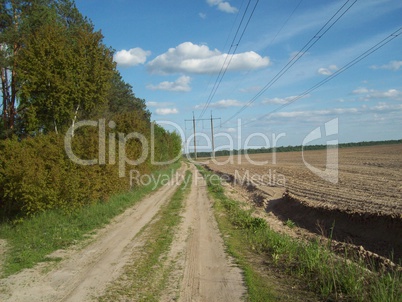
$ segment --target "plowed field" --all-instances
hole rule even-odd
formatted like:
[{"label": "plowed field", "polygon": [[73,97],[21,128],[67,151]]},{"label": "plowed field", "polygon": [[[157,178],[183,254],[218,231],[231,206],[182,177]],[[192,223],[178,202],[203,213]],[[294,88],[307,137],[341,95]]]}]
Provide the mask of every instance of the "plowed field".
[{"label": "plowed field", "polygon": [[[362,245],[367,249],[375,252],[386,257],[393,257],[397,260],[402,260],[402,144],[363,147],[343,148],[338,149],[337,182],[333,183],[326,180],[314,173],[307,167],[306,163],[322,171],[326,169],[327,155],[327,150],[296,152],[271,153],[228,157],[217,157],[215,161],[211,160],[204,161],[208,168],[219,173],[228,174],[234,179],[243,183],[247,179],[251,181],[257,190],[268,193],[265,198],[267,212],[271,212],[284,220],[289,219],[294,221],[300,226],[317,233],[322,232],[329,234],[334,227],[333,235],[336,239]],[[266,161],[263,165],[255,164]],[[286,191],[285,198],[280,198]]]}]

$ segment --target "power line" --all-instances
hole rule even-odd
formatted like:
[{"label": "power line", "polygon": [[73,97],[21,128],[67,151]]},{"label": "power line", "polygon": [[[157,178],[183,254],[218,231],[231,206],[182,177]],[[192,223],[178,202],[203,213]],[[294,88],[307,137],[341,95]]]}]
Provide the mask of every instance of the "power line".
[{"label": "power line", "polygon": [[[236,39],[239,32],[242,24],[246,15],[251,2],[251,0],[249,0],[241,20],[237,29],[227,56],[226,56],[219,73],[217,77],[213,87],[201,113],[199,117],[200,119],[204,115],[215,94],[221,83],[223,78],[227,71],[235,53],[241,41],[248,26],[258,4],[259,0],[257,0],[251,13],[244,27],[239,39],[236,44]],[[230,54],[230,50],[231,50],[234,45],[234,49],[232,54]],[[226,64],[229,57],[230,58],[227,64]]]},{"label": "power line", "polygon": [[[249,0],[246,7],[241,19],[234,36],[230,47],[227,55],[222,65],[213,87],[210,93],[202,111],[199,117],[199,118],[203,118],[202,117],[206,111],[222,80],[225,73],[228,68],[231,61],[231,59],[225,68],[225,65],[229,57],[229,56],[233,57],[235,50],[234,50],[232,55],[230,55],[231,50],[234,47],[236,39],[247,12],[251,2],[251,0]],[[224,67],[225,71],[223,73]]]},{"label": "power line", "polygon": [[337,11],[320,29],[302,48],[273,78],[251,99],[241,108],[233,115],[222,124],[225,124],[232,119],[242,112],[248,107],[263,94],[285,74],[296,62],[302,58],[305,53],[309,50],[330,30],[341,18],[344,15],[348,12],[357,1],[358,0],[354,0],[347,8],[346,5],[352,0],[347,0]]},{"label": "power line", "polygon": [[[287,18],[283,23],[280,28],[276,33],[269,43],[263,48],[267,48],[271,46],[278,36],[282,31],[293,16],[298,8],[299,8],[301,4],[304,0],[300,0],[294,8],[290,14]],[[244,78],[246,78],[250,72],[254,69],[252,66],[251,68],[247,70],[247,71],[244,75],[241,80],[237,81],[237,84],[234,86],[238,86]],[[261,56],[257,61],[257,64],[262,58]]]},{"label": "power line", "polygon": [[211,134],[212,148],[211,157],[215,157],[215,152],[214,133],[214,128],[213,121],[216,120],[221,120],[221,118],[213,118],[212,114],[212,110],[210,119],[195,119],[193,111],[193,118],[191,119],[186,119],[185,122],[192,122],[193,126],[194,147],[194,149],[195,160],[197,160],[197,144],[196,140],[197,136],[196,131],[196,122],[199,121],[210,121],[211,125]]},{"label": "power line", "polygon": [[[240,7],[239,11],[236,15],[236,17],[233,23],[226,40],[224,46],[223,45],[223,50],[225,50],[230,38],[231,34],[232,33],[238,18],[240,14],[240,12],[243,6],[245,0],[243,0]],[[212,76],[212,75],[211,75],[208,82],[207,86],[208,88],[211,82]],[[228,54],[233,46],[233,41],[232,44],[229,49],[228,52]],[[221,71],[225,63],[226,59],[225,60],[221,68]],[[216,79],[215,82],[214,87],[216,84]]]},{"label": "power line", "polygon": [[297,96],[293,98],[285,104],[282,105],[255,120],[244,123],[243,126],[245,126],[257,122],[257,121],[269,116],[278,111],[288,106],[312,92],[347,70],[358,63],[390,42],[402,34],[402,27],[401,27],[379,42],[351,61],[341,68],[325,79],[319,82],[313,86]]}]

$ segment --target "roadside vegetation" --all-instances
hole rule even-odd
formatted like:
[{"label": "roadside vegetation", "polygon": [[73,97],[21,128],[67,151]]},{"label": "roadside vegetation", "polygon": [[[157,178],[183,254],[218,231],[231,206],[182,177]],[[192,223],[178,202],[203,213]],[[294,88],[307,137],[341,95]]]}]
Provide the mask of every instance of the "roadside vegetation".
[{"label": "roadside vegetation", "polygon": [[261,267],[252,263],[250,255],[262,256],[267,269],[272,269],[299,280],[298,284],[303,286],[306,291],[314,292],[321,299],[332,301],[386,301],[393,302],[402,301],[402,271],[385,271],[373,270],[371,263],[357,262],[351,262],[347,256],[340,257],[331,252],[329,248],[317,242],[307,242],[294,239],[286,235],[274,232],[262,218],[253,217],[252,211],[245,210],[241,203],[226,197],[223,187],[216,180],[211,183],[211,173],[202,168],[198,167],[207,181],[209,191],[215,202],[214,206],[219,226],[224,237],[229,251],[236,259],[245,272],[245,280],[248,287],[251,301],[275,301],[275,290],[269,282],[263,286],[255,286],[264,283],[264,275],[260,273]]},{"label": "roadside vegetation", "polygon": [[[113,61],[113,50],[103,43],[102,31],[97,31],[91,21],[80,13],[72,0],[21,1],[3,0],[0,6],[0,82],[1,86],[0,145],[0,221],[20,221],[49,210],[61,210],[70,215],[78,209],[98,201],[107,201],[109,197],[131,189],[128,174],[130,169],[135,169],[142,175],[154,172],[162,166],[154,164],[172,161],[181,153],[181,137],[175,132],[170,132],[153,122],[145,100],[136,97],[130,85],[124,82]],[[134,167],[128,164],[137,161]],[[86,124],[79,124],[83,121],[91,122]]]},{"label": "roadside vegetation", "polygon": [[[16,273],[25,268],[30,268],[39,262],[46,261],[56,261],[61,260],[56,258],[48,258],[47,255],[59,249],[64,249],[85,239],[97,229],[109,223],[112,218],[120,214],[129,207],[141,200],[145,196],[161,186],[162,182],[157,183],[153,182],[146,185],[137,187],[135,189],[125,193],[114,195],[108,201],[92,203],[77,209],[73,212],[67,214],[61,209],[57,209],[46,211],[16,223],[9,222],[0,224],[0,239],[7,239],[7,250],[2,275],[7,276]],[[170,177],[173,173],[181,164],[177,163],[171,167],[162,171],[156,172],[154,179],[158,179],[159,175],[166,177]]]},{"label": "roadside vegetation", "polygon": [[[143,246],[136,249],[136,253],[142,255],[136,259],[125,267],[122,275],[112,284],[108,288],[105,294],[98,301],[126,301],[127,299],[135,301],[159,301],[163,291],[167,286],[169,275],[173,268],[174,264],[167,261],[167,254],[170,249],[178,226],[182,219],[181,215],[184,205],[184,200],[188,193],[191,187],[191,181],[184,181],[178,188],[169,202],[163,206],[157,215],[157,218],[150,222],[142,231],[145,242]],[[188,170],[185,175],[186,180],[192,180],[192,173]]]}]

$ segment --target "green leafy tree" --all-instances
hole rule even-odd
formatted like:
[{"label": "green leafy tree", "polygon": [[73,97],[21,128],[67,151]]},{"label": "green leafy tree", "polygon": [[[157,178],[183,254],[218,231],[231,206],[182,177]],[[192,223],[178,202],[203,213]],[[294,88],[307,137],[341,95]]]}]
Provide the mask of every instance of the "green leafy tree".
[{"label": "green leafy tree", "polygon": [[47,24],[43,24],[28,38],[19,58],[19,66],[21,86],[21,108],[26,124],[25,128],[29,131],[58,131],[74,124],[77,118],[89,118],[107,104],[107,99],[115,66],[112,59],[112,51],[102,43],[103,35],[99,32],[94,32],[91,24],[82,22],[66,27],[64,23],[52,20]]},{"label": "green leafy tree", "polygon": [[112,114],[118,114],[126,112],[136,111],[138,112],[143,111],[144,115],[140,117],[149,121],[150,119],[150,113],[146,107],[145,100],[137,98],[132,90],[132,86],[124,81],[118,71],[115,72],[111,80],[111,88],[109,92],[108,99],[108,112]]},{"label": "green leafy tree", "polygon": [[101,33],[94,30],[92,23],[82,16],[75,6],[74,2],[69,0],[1,0],[0,15],[0,54],[3,130],[8,133],[15,132],[16,121],[19,121],[22,132],[55,131],[73,124],[77,118],[87,118],[107,104],[107,99],[115,66],[112,59],[112,51],[104,45],[102,41],[103,37]]}]

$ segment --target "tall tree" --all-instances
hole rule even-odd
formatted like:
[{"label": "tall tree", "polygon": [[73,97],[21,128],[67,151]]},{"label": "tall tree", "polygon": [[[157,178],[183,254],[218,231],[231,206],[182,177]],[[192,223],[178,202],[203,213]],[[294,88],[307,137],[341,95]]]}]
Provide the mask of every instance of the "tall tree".
[{"label": "tall tree", "polygon": [[2,106],[2,124],[7,136],[14,131],[14,128],[17,114],[18,98],[20,84],[18,70],[18,57],[21,50],[24,46],[24,41],[38,24],[46,20],[49,15],[49,6],[50,0],[0,0],[0,58],[1,80]]},{"label": "tall tree", "polygon": [[19,112],[22,118],[23,131],[33,132],[42,131],[53,131],[58,132],[62,128],[72,126],[77,118],[88,118],[97,110],[106,104],[111,81],[115,68],[112,57],[112,51],[102,43],[102,33],[94,31],[93,25],[80,14],[71,1],[65,0],[59,1],[47,1],[47,5],[37,5],[31,12],[30,18],[31,32],[23,38],[23,47],[18,55],[18,63],[16,67],[20,92]]},{"label": "tall tree", "polygon": [[100,31],[95,31],[92,23],[82,16],[72,0],[0,0],[2,5],[0,11],[0,57],[2,96],[2,111],[3,129],[13,133],[17,115],[23,131],[58,131],[62,128],[74,124],[77,118],[88,118],[99,108],[106,106],[108,93],[115,68],[112,57],[113,51],[105,46],[102,41],[103,37]]},{"label": "tall tree", "polygon": [[22,38],[23,18],[29,6],[29,4],[24,1],[17,0],[13,1],[1,0],[0,19],[0,56],[2,104],[2,114],[3,124],[5,131],[9,132],[13,130],[16,112],[16,100],[18,91],[16,73],[17,62],[16,57],[22,46]]},{"label": "tall tree", "polygon": [[151,115],[149,111],[147,110],[145,100],[136,97],[133,91],[132,86],[124,81],[121,76],[119,72],[116,70],[111,81],[111,88],[109,92],[108,99],[108,107],[107,109],[110,114],[116,114],[133,111],[142,112],[144,114],[143,118],[149,121]]}]

